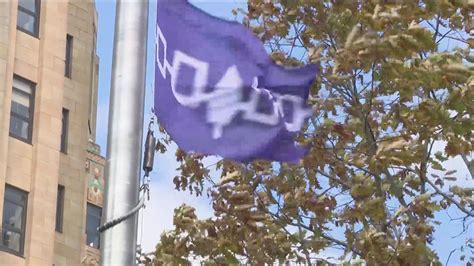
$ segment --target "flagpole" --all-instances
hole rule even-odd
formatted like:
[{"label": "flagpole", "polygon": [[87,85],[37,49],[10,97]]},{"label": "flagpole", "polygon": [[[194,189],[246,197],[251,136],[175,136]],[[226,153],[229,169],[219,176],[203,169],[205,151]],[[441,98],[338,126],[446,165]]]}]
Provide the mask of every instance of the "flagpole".
[{"label": "flagpole", "polygon": [[[107,155],[105,170],[105,199],[102,219],[103,223],[121,216],[133,209],[138,204],[140,166],[143,126],[145,85],[148,14],[148,1],[138,0],[118,0],[116,8],[115,29],[110,99],[108,132]],[[137,220],[137,215],[135,214],[128,219],[110,228],[101,234],[101,244],[100,249],[101,265],[127,266],[136,264]]]}]

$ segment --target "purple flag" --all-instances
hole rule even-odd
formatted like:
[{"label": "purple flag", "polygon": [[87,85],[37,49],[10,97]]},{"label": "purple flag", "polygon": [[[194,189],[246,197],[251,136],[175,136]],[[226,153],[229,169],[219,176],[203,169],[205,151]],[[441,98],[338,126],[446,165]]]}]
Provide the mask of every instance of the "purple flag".
[{"label": "purple flag", "polygon": [[255,159],[262,159],[286,162],[297,162],[305,153],[305,149],[297,145],[294,139],[295,135],[301,128],[311,112],[306,105],[310,87],[316,75],[317,69],[314,65],[298,68],[285,68],[277,65],[270,59],[258,38],[241,24],[213,17],[193,6],[184,0],[159,0],[157,4],[157,18],[155,86],[155,112],[161,124],[182,150],[209,155],[218,155],[224,158],[245,162]]}]

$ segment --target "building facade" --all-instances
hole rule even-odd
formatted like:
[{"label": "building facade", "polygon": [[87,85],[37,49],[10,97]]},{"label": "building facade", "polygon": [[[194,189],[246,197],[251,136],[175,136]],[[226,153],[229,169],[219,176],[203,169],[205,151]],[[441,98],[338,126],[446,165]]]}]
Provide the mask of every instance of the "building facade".
[{"label": "building facade", "polygon": [[99,260],[99,236],[95,230],[100,221],[102,197],[104,186],[103,172],[104,158],[100,157],[100,149],[95,143],[98,75],[99,62],[96,52],[97,16],[94,1],[90,0],[9,0],[0,2],[0,213],[3,217],[0,221],[0,265],[97,265]]}]

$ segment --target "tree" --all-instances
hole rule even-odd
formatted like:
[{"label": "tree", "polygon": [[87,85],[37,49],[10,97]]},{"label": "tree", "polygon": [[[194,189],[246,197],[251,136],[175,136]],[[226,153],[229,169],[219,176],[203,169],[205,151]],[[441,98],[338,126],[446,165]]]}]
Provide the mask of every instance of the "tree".
[{"label": "tree", "polygon": [[[249,2],[247,10],[235,11],[244,15],[244,23],[262,39],[276,62],[287,65],[298,65],[308,62],[320,64],[321,70],[312,89],[309,101],[315,112],[299,135],[298,141],[311,147],[309,155],[298,165],[283,164],[261,161],[243,164],[222,160],[214,165],[221,173],[221,180],[213,180],[203,162],[203,156],[188,154],[178,150],[175,156],[180,163],[180,175],[173,180],[178,190],[189,190],[199,195],[206,191],[212,202],[214,217],[199,221],[192,206],[181,206],[175,210],[174,230],[163,234],[157,246],[155,264],[185,264],[197,257],[211,264],[229,264],[245,261],[256,264],[292,261],[311,263],[329,247],[338,247],[343,249],[342,260],[359,259],[371,265],[417,265],[440,264],[436,252],[429,247],[437,220],[433,214],[454,205],[468,222],[474,215],[473,189],[452,185],[456,169],[444,169],[443,161],[461,155],[473,176],[473,163],[468,155],[473,151],[474,71],[474,57],[468,48],[474,48],[474,2],[470,0],[379,1],[321,0],[282,0],[278,1],[255,0]],[[435,142],[445,143],[445,150],[433,151]],[[465,247],[474,247],[472,238]]]}]

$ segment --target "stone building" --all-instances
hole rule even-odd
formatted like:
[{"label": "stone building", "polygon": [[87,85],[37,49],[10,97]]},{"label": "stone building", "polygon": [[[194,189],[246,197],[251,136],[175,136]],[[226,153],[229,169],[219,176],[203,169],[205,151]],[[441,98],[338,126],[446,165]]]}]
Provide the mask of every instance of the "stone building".
[{"label": "stone building", "polygon": [[96,124],[98,69],[99,62],[96,52],[97,14],[93,0],[9,0],[0,2],[0,213],[3,217],[0,221],[0,265],[97,265],[99,260],[99,241],[95,228],[99,223],[101,214],[102,194],[104,187],[103,170],[104,158],[100,157],[100,148],[94,143]]}]

